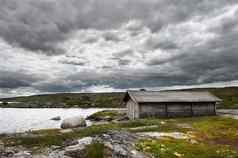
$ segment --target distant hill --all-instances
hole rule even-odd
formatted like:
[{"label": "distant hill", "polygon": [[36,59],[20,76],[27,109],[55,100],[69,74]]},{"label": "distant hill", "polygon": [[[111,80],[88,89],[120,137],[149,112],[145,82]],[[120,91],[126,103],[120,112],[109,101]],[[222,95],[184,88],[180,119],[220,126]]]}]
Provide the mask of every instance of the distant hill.
[{"label": "distant hill", "polygon": [[[0,99],[3,103],[0,106],[5,107],[17,107],[28,108],[26,107],[33,108],[54,108],[56,107],[63,108],[82,107],[80,108],[101,107],[109,107],[113,108],[120,107],[120,103],[124,95],[124,93],[117,92],[114,92],[110,93],[64,93],[50,94],[38,95],[10,98]],[[8,104],[6,103],[9,102],[17,102],[19,103]]]},{"label": "distant hill", "polygon": [[[97,107],[116,108],[121,106],[120,104],[125,93],[121,92],[114,92],[110,93],[65,93],[53,94],[37,95],[24,97],[20,97],[0,99],[0,101],[5,102],[2,104],[0,104],[0,106],[5,107],[22,107],[27,108],[25,107],[34,108],[52,108],[56,107],[65,108],[79,107],[84,108]],[[219,106],[219,108],[234,108],[238,109],[238,87],[228,87],[226,88],[202,88],[190,89],[186,89],[184,90],[201,91],[208,91],[222,99],[223,99],[223,101]],[[7,104],[7,102],[18,102],[20,103]]]}]

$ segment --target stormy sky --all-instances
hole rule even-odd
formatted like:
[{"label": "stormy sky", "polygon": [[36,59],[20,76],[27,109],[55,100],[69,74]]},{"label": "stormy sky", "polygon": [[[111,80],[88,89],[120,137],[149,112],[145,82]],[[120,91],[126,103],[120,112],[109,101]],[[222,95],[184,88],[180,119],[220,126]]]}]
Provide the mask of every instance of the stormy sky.
[{"label": "stormy sky", "polygon": [[223,86],[238,85],[238,0],[232,0],[105,0],[0,0],[0,97],[45,93],[66,92],[122,91],[128,89],[144,88],[153,89],[167,87],[202,85]]}]

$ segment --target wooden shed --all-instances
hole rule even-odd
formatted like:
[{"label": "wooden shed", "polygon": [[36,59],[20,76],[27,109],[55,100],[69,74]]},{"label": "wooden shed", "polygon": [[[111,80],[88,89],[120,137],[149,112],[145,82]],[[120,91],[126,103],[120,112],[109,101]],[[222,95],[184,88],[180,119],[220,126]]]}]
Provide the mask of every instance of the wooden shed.
[{"label": "wooden shed", "polygon": [[126,104],[128,117],[132,119],[151,117],[176,117],[197,116],[216,115],[216,103],[221,101],[219,98],[213,95],[208,92],[188,91],[128,91],[123,99],[124,104]]}]

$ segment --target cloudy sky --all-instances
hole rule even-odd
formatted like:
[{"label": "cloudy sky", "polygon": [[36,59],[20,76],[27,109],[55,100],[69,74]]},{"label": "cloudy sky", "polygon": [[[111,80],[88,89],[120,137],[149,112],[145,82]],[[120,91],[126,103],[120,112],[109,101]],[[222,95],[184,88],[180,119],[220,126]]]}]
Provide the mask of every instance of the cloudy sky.
[{"label": "cloudy sky", "polygon": [[149,88],[154,89],[164,87],[169,87],[199,85],[229,85],[238,85],[238,0],[232,0],[105,0],[0,0],[0,97],[35,94],[40,93],[68,92],[119,91],[131,88]]}]

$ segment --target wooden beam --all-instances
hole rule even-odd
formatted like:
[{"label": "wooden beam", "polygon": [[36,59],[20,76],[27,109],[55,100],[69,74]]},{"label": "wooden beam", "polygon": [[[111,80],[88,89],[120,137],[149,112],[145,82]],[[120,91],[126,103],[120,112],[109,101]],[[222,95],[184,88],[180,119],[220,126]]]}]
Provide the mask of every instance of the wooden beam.
[{"label": "wooden beam", "polygon": [[168,108],[166,103],[165,106],[165,116],[168,117]]},{"label": "wooden beam", "polygon": [[192,102],[190,106],[191,110],[190,108],[191,112],[191,116],[194,116],[193,105],[193,104]]}]

